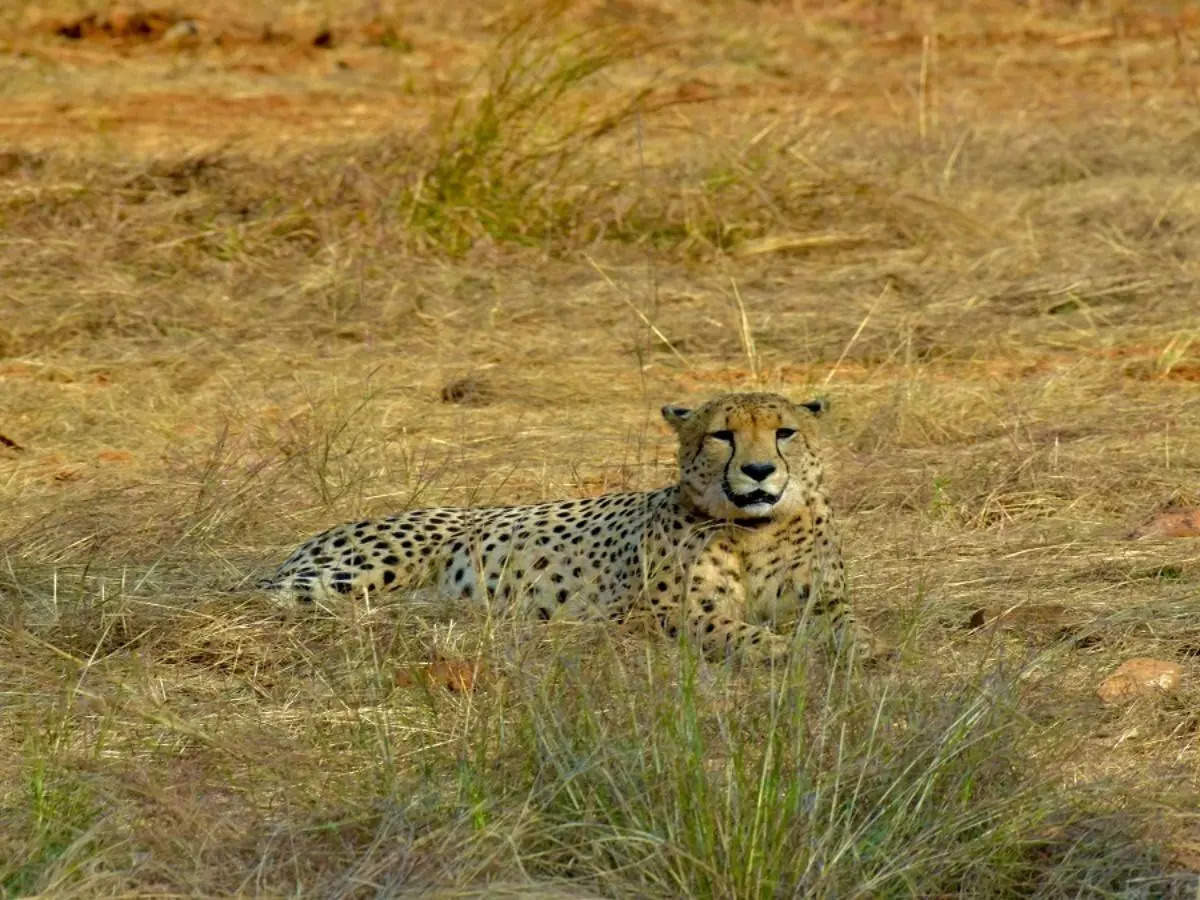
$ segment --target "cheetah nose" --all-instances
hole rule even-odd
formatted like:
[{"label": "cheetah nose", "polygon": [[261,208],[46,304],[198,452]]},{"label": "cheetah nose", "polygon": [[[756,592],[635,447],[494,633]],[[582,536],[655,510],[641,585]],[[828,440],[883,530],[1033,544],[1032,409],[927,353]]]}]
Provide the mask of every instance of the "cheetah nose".
[{"label": "cheetah nose", "polygon": [[761,481],[768,477],[776,470],[776,466],[768,462],[763,463],[748,463],[741,466],[741,471],[756,481]]}]

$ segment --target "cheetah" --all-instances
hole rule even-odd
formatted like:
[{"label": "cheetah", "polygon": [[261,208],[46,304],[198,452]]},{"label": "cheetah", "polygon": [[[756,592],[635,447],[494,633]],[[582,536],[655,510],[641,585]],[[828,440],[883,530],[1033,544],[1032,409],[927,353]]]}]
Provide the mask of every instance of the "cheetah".
[{"label": "cheetah", "polygon": [[845,601],[845,570],[815,444],[815,418],[825,409],[822,400],[797,404],[771,393],[735,393],[719,396],[696,408],[666,405],[661,413],[678,437],[678,482],[655,491],[619,493],[526,506],[418,509],[383,518],[336,526],[301,545],[270,578],[258,583],[280,603],[323,606],[351,596],[422,587],[435,589],[438,595],[483,603],[546,620],[621,621],[645,615],[670,637],[692,639],[708,657],[760,662],[784,658],[793,642],[781,629],[807,616],[829,625],[825,633],[861,646],[864,638]]}]

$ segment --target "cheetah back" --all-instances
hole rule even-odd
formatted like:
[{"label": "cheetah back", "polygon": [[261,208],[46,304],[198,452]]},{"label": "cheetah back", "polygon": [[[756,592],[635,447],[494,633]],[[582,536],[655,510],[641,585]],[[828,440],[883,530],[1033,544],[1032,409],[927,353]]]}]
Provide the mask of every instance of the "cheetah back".
[{"label": "cheetah back", "polygon": [[574,620],[622,619],[636,601],[642,581],[643,553],[648,527],[668,502],[667,491],[648,493],[625,493],[521,507],[439,508],[416,510],[378,520],[368,520],[334,527],[301,545],[262,586],[281,600],[326,605],[349,595],[374,594],[403,588],[435,586],[440,594],[525,610],[545,619],[562,616]]}]

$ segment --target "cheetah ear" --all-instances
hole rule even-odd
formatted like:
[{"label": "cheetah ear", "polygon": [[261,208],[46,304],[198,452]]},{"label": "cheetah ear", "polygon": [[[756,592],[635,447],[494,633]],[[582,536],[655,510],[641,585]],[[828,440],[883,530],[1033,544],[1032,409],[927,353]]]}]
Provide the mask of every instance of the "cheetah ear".
[{"label": "cheetah ear", "polygon": [[809,401],[797,404],[801,408],[806,409],[815,416],[819,416],[827,412],[829,408],[829,400],[824,397],[819,397]]},{"label": "cheetah ear", "polygon": [[690,418],[693,414],[693,410],[685,407],[670,405],[664,405],[661,410],[662,415],[665,420],[674,430],[679,431]]}]

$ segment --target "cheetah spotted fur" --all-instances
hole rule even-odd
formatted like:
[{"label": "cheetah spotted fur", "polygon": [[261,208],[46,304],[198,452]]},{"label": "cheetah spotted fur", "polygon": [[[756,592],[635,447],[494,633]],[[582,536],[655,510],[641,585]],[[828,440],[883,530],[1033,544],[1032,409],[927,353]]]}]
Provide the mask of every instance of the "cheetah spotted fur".
[{"label": "cheetah spotted fur", "polygon": [[797,404],[772,393],[739,393],[720,396],[695,409],[667,405],[661,412],[678,437],[679,482],[659,490],[512,507],[419,509],[384,518],[336,526],[301,545],[270,578],[258,583],[279,602],[326,606],[350,596],[432,586],[442,595],[487,603],[546,619],[623,621],[635,615],[648,615],[670,636],[688,635],[709,657],[764,661],[782,658],[792,642],[780,629],[806,615],[829,625],[828,634],[861,643],[863,637],[846,604],[843,562],[815,446],[815,418],[824,408],[820,402]]}]

